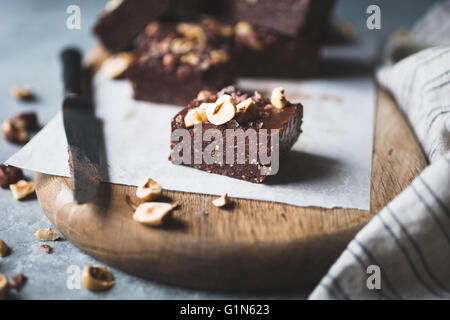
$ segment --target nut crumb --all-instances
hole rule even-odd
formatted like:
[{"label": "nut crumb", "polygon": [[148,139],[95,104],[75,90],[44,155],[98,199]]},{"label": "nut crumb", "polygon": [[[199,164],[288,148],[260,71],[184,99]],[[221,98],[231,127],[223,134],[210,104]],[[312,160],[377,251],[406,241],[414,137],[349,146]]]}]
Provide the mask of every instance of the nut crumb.
[{"label": "nut crumb", "polygon": [[14,184],[10,184],[9,187],[13,195],[16,200],[20,200],[25,198],[31,194],[35,192],[35,186],[33,182],[30,182],[25,180],[21,180]]},{"label": "nut crumb", "polygon": [[93,291],[103,291],[110,288],[114,285],[114,278],[110,271],[104,266],[98,265],[89,265],[84,268],[82,273],[81,278],[83,284],[88,290]]},{"label": "nut crumb", "polygon": [[21,100],[33,100],[35,96],[34,95],[34,94],[30,88],[25,86],[14,86],[11,90],[11,95],[15,98]]},{"label": "nut crumb", "polygon": [[228,203],[228,195],[226,192],[225,194],[218,198],[212,201],[212,204],[217,207],[223,207],[227,205]]},{"label": "nut crumb", "polygon": [[148,202],[147,202],[139,205],[133,215],[133,219],[138,222],[148,225],[153,226],[158,226],[162,225],[164,220],[173,209],[177,207],[177,203]]},{"label": "nut crumb", "polygon": [[41,246],[47,254],[50,254],[52,251],[52,247],[49,245],[44,244],[42,245]]},{"label": "nut crumb", "polygon": [[0,238],[0,257],[4,257],[8,254],[9,248],[5,242]]},{"label": "nut crumb", "polygon": [[162,188],[156,181],[150,178],[147,178],[143,183],[139,185],[136,191],[136,196],[140,199],[146,201],[150,201],[155,200],[161,196]]},{"label": "nut crumb", "polygon": [[9,283],[8,287],[12,289],[17,289],[15,290],[20,291],[24,285],[27,279],[25,275],[23,273],[19,273],[12,277],[12,279],[14,283]]},{"label": "nut crumb", "polygon": [[45,229],[40,229],[36,231],[35,236],[41,241],[54,241],[59,239],[60,237],[60,235],[55,231],[51,228],[47,228]]}]

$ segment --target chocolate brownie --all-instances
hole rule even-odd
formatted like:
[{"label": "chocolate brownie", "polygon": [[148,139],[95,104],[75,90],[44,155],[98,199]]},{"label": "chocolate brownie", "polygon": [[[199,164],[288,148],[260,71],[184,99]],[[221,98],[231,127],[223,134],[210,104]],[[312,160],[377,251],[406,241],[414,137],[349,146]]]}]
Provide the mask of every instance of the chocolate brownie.
[{"label": "chocolate brownie", "polygon": [[[274,89],[271,99],[266,98],[257,92],[251,94],[229,86],[216,93],[205,91],[201,91],[198,96],[173,118],[171,124],[171,153],[169,159],[174,163],[188,166],[212,173],[219,174],[256,183],[261,183],[270,175],[277,174],[277,165],[279,158],[289,152],[301,133],[303,107],[300,103],[292,104],[284,96],[284,90],[280,88]],[[206,138],[206,134],[212,134],[213,139]],[[208,129],[216,129],[214,134]]]},{"label": "chocolate brownie", "polygon": [[234,82],[234,75],[231,58],[232,26],[222,24],[212,18],[206,18],[196,23],[169,23],[153,22],[148,25],[138,41],[138,47],[135,52],[133,60],[125,74],[132,84],[135,98],[140,100],[181,105],[187,104],[200,89],[217,90],[224,86]]},{"label": "chocolate brownie", "polygon": [[320,42],[317,36],[303,34],[293,38],[282,35],[276,32],[263,27],[254,26],[247,22],[242,21],[235,25],[235,39],[234,43],[235,47],[235,61],[239,75],[254,77],[278,77],[301,78],[310,77],[316,75],[318,69],[320,57]]},{"label": "chocolate brownie", "polygon": [[327,25],[330,14],[334,5],[335,0],[231,0],[231,16],[238,21],[248,21],[253,24],[265,27],[283,34],[294,37],[303,32],[322,32]]},{"label": "chocolate brownie", "polygon": [[161,18],[169,8],[171,1],[147,0],[111,0],[108,3],[94,27],[94,31],[100,39],[103,45],[112,52],[117,52],[125,50],[131,46],[136,37],[145,27],[149,21]]}]

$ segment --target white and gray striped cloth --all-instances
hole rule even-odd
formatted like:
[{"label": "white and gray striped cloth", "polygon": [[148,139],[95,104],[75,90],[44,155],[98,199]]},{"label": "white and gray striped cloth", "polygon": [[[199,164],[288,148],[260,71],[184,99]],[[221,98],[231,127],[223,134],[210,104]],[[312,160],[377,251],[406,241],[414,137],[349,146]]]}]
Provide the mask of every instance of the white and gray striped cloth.
[{"label": "white and gray striped cloth", "polygon": [[[338,259],[310,296],[309,299],[450,299],[450,46],[439,46],[419,52],[391,66],[381,68],[377,74],[378,81],[394,95],[400,107],[407,117],[431,163],[411,184],[408,188],[390,203],[363,228]],[[375,283],[373,276],[379,273],[381,288],[377,289],[370,285]],[[439,21],[450,23],[450,10],[447,10],[447,18]],[[450,8],[450,2],[445,2],[443,8]],[[434,12],[442,15],[443,11],[433,8]],[[368,270],[368,266],[378,266],[373,269]]]}]

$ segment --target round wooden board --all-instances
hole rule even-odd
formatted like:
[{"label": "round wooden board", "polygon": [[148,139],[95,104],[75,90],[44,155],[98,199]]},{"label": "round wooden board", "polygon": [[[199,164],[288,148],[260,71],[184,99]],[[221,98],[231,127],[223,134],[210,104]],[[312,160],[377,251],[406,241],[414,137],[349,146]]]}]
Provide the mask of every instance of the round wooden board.
[{"label": "round wooden board", "polygon": [[426,165],[426,160],[411,131],[390,97],[382,90],[378,90],[378,95],[372,177],[371,211],[344,209],[326,209],[314,207],[300,207],[270,202],[234,199],[231,207],[227,210],[215,208],[211,204],[212,196],[179,192],[165,191],[164,196],[169,201],[177,201],[180,205],[174,213],[174,219],[164,228],[151,228],[135,222],[131,218],[133,211],[130,203],[139,204],[134,187],[103,183],[97,199],[91,203],[79,206],[71,202],[71,184],[69,179],[37,173],[35,177],[38,199],[45,213],[58,230],[68,239],[81,249],[103,261],[134,274],[155,280],[192,287],[227,290],[253,290],[291,288],[313,284],[320,279],[356,233],[383,207],[406,187]]}]

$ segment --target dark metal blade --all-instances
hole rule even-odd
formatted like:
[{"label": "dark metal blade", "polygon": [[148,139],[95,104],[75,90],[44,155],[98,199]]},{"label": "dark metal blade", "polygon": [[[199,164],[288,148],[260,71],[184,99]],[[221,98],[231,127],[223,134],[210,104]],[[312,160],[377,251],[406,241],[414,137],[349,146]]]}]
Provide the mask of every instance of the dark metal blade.
[{"label": "dark metal blade", "polygon": [[73,180],[73,190],[74,200],[79,204],[87,203],[95,197],[97,193],[101,179],[99,152],[100,147],[98,138],[100,128],[99,121],[90,107],[87,99],[80,95],[69,95],[64,99],[63,106],[63,120],[68,144],[69,160],[69,164]]}]

